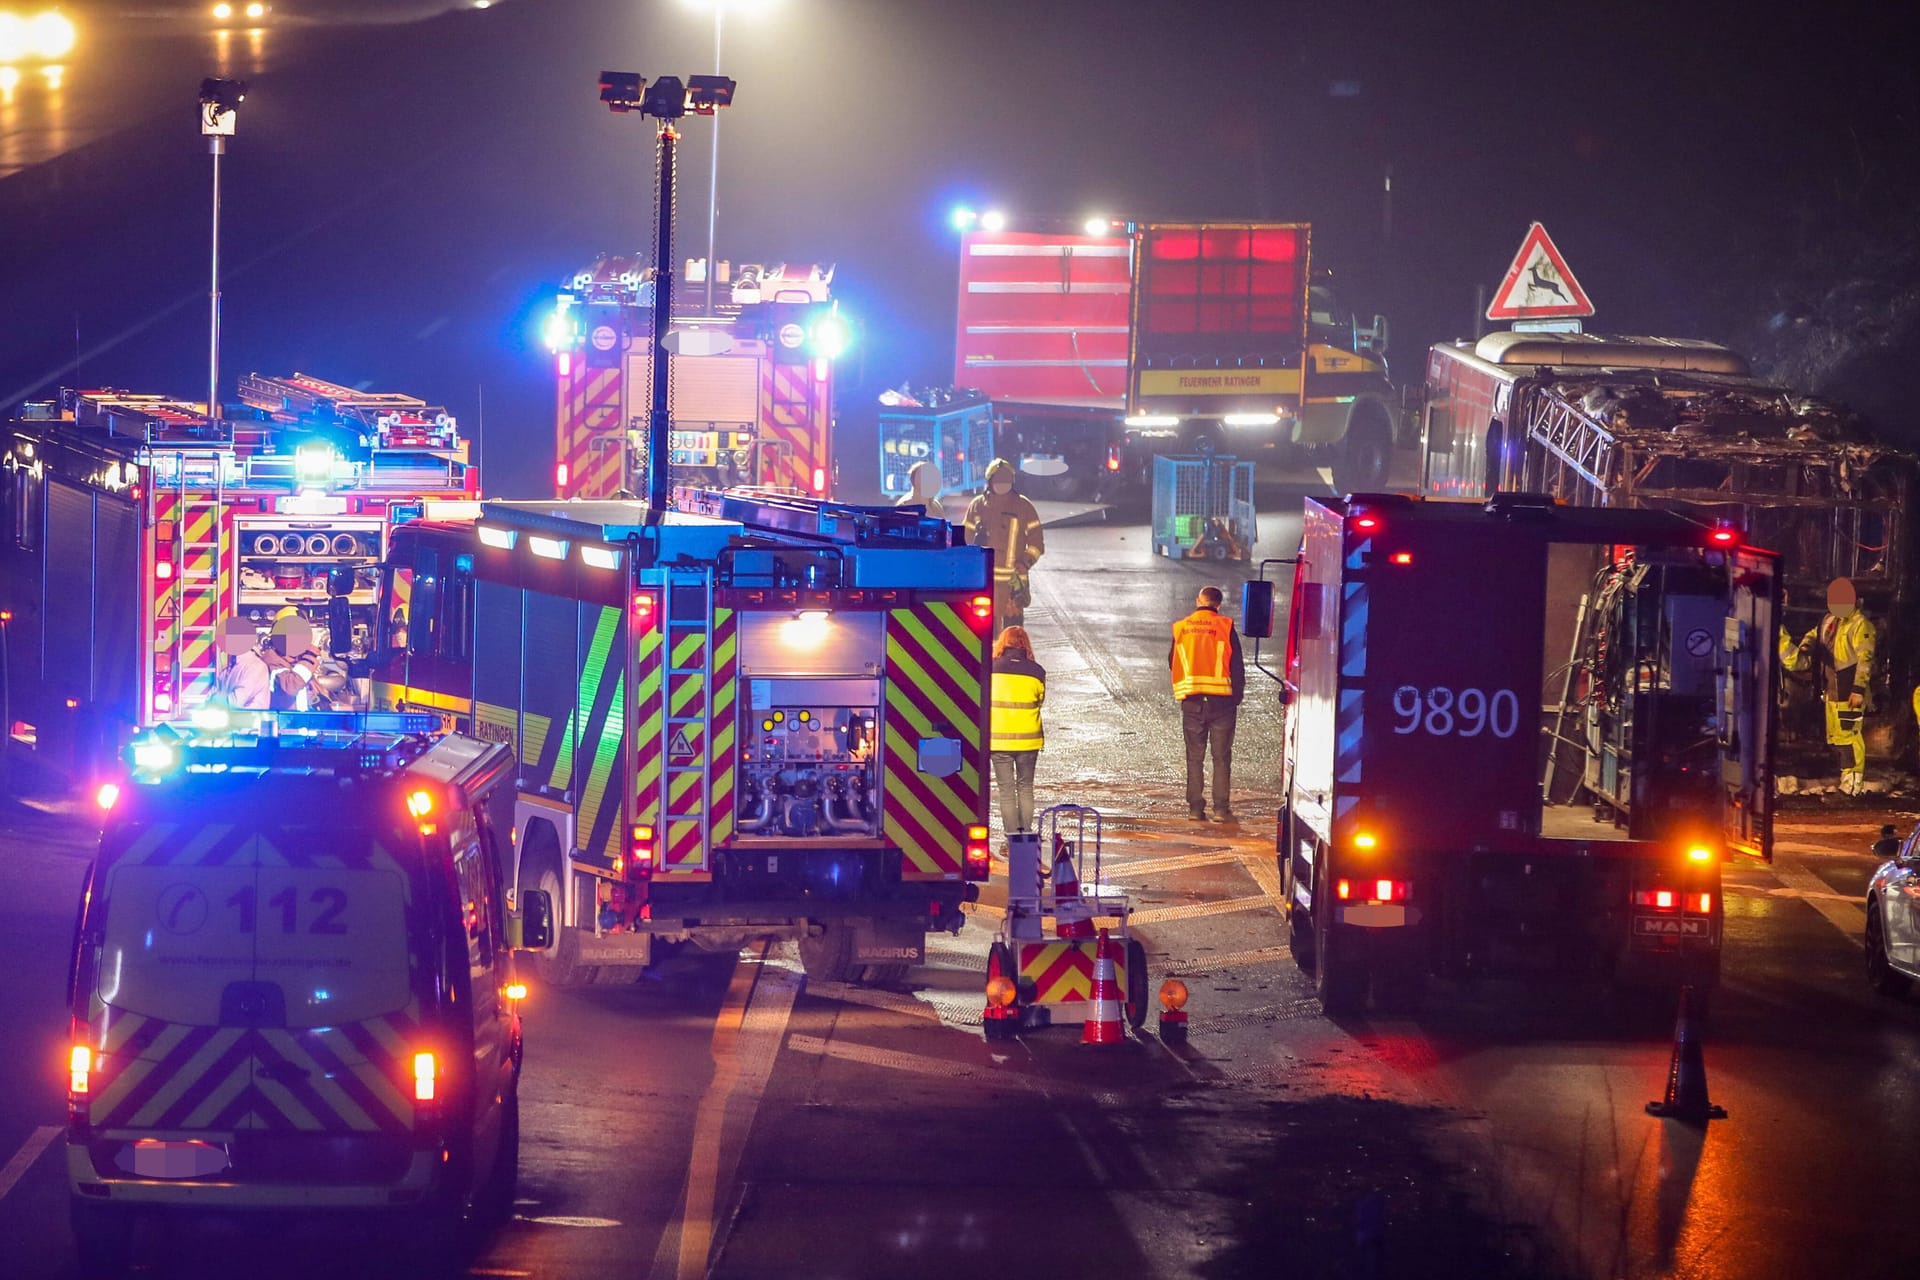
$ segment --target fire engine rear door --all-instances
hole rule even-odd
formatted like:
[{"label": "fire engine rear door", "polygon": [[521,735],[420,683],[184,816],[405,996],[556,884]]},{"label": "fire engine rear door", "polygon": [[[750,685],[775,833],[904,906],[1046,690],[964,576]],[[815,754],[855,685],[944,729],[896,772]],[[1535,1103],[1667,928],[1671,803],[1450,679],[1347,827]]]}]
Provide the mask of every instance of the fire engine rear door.
[{"label": "fire engine rear door", "polygon": [[1770,862],[1772,857],[1771,810],[1774,742],[1776,731],[1775,669],[1777,601],[1776,561],[1770,555],[1743,548],[1729,554],[1730,593],[1721,654],[1718,713],[1723,801],[1724,838],[1729,850]]}]

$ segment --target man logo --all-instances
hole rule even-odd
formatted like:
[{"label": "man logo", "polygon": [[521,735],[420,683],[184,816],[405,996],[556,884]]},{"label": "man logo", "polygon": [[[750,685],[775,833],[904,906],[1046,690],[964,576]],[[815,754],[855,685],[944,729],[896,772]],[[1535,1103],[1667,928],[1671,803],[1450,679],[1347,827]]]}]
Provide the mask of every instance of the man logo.
[{"label": "man logo", "polygon": [[1636,920],[1636,932],[1642,935],[1684,937],[1704,936],[1708,922],[1702,919],[1667,919],[1642,917]]}]

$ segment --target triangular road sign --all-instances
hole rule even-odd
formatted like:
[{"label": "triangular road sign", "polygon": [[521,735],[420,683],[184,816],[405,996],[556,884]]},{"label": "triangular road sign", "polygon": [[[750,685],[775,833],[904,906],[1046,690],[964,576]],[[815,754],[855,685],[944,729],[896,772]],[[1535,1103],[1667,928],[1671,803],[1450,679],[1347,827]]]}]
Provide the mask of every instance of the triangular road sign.
[{"label": "triangular road sign", "polygon": [[1592,317],[1594,307],[1540,222],[1533,222],[1486,314],[1489,320],[1509,320],[1556,317]]},{"label": "triangular road sign", "polygon": [[669,759],[689,759],[695,756],[696,752],[689,735],[683,726],[675,732],[670,741],[668,751]]}]

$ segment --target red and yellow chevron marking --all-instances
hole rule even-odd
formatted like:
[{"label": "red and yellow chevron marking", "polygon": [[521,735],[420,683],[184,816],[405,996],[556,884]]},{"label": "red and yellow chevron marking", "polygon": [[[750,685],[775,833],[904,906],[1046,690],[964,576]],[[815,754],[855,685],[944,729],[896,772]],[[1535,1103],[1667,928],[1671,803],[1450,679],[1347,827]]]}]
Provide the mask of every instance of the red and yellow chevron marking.
[{"label": "red and yellow chevron marking", "polygon": [[[1028,1003],[1055,1004],[1085,1002],[1090,1000],[1097,939],[1019,944],[1018,968],[1020,980],[1032,983],[1033,997]],[[1126,998],[1128,971],[1123,959],[1115,964],[1115,978],[1122,1002]]]},{"label": "red and yellow chevron marking", "polygon": [[404,1132],[412,1127],[411,1057],[417,1038],[417,1020],[409,1011],[336,1026],[306,1029],[219,1027],[173,1023],[96,1004],[91,1027],[97,1052],[91,1119],[97,1127],[175,1130]]},{"label": "red and yellow chevron marking", "polygon": [[668,873],[705,871],[705,865],[700,835],[700,819],[696,816],[688,819],[671,819],[666,825],[666,839],[663,858],[663,869]]},{"label": "red and yellow chevron marking", "polygon": [[[961,873],[966,827],[986,823],[985,720],[989,674],[987,641],[955,604],[932,602],[889,611],[886,630],[886,723],[883,831],[887,839],[902,848],[904,879],[957,879]],[[962,743],[962,769],[946,779],[922,775],[916,767],[918,741],[934,734],[934,725],[946,724]]]},{"label": "red and yellow chevron marking", "polygon": [[810,364],[789,365],[768,361],[763,366],[761,405],[761,425],[764,437],[786,447],[777,453],[769,483],[794,486],[810,493],[814,469],[829,470],[824,425],[828,420],[827,383],[814,380]]},{"label": "red and yellow chevron marking", "polygon": [[712,733],[711,756],[710,838],[713,845],[719,846],[731,839],[735,821],[737,659],[736,623],[733,610],[721,608],[715,611],[711,639],[711,667],[713,674],[711,718]]},{"label": "red and yellow chevron marking", "polygon": [[560,497],[610,498],[619,490],[622,447],[596,447],[595,441],[608,437],[621,438],[624,428],[621,410],[621,371],[617,368],[584,368],[558,382],[556,460],[567,465],[569,479]]},{"label": "red and yellow chevron marking", "polygon": [[631,740],[634,752],[632,822],[660,828],[664,819],[660,811],[660,787],[666,747],[664,709],[662,703],[663,636],[656,625],[635,636],[635,677],[633,681],[632,726]]}]

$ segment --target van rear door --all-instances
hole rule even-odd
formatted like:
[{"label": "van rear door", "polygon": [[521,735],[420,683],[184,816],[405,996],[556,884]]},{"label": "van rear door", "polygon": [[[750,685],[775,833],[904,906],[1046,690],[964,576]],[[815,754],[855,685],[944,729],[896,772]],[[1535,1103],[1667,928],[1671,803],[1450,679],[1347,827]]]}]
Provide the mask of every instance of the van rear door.
[{"label": "van rear door", "polygon": [[421,1021],[409,957],[409,914],[420,909],[400,857],[402,835],[326,825],[211,823],[157,820],[115,827],[106,838],[97,901],[100,947],[89,1015],[102,1056],[92,1114],[95,1128],[280,1133],[407,1132],[414,1122],[409,1076]]}]

